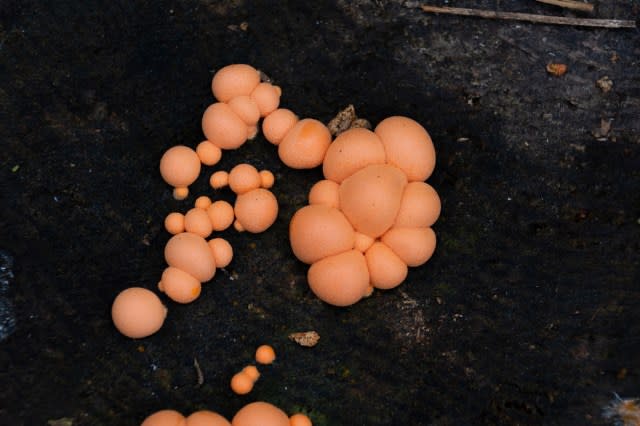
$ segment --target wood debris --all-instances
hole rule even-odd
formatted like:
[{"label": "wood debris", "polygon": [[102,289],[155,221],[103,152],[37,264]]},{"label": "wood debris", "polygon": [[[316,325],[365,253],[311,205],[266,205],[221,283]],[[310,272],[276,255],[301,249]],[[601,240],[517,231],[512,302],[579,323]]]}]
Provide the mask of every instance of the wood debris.
[{"label": "wood debris", "polygon": [[588,3],[584,3],[580,1],[570,0],[535,0],[538,2],[552,5],[568,9],[591,13],[594,9],[593,5]]},{"label": "wood debris", "polygon": [[289,339],[304,347],[311,347],[315,346],[318,342],[320,338],[319,334],[315,331],[307,331],[305,332],[297,332],[289,334]]},{"label": "wood debris", "polygon": [[466,8],[440,7],[426,5],[422,5],[421,8],[424,12],[437,13],[462,16],[468,16],[492,19],[519,21],[525,21],[533,23],[590,27],[611,28],[636,28],[636,22],[632,20],[577,18],[524,13],[506,12]]},{"label": "wood debris", "polygon": [[371,129],[371,125],[368,120],[357,117],[354,106],[351,104],[342,110],[329,122],[327,126],[332,136],[334,137],[347,130],[354,127]]},{"label": "wood debris", "polygon": [[558,77],[562,76],[566,73],[568,68],[566,64],[556,63],[549,63],[546,67],[546,71],[550,74]]},{"label": "wood debris", "polygon": [[603,92],[606,93],[610,91],[612,89],[613,85],[613,81],[607,76],[603,76],[603,77],[597,80],[596,83],[597,87]]}]

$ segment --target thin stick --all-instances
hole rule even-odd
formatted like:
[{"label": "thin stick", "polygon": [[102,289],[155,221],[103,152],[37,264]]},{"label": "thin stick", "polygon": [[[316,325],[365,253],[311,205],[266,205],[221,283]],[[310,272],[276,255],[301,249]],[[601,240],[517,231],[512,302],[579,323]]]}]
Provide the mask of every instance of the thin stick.
[{"label": "thin stick", "polygon": [[535,0],[538,2],[558,6],[564,8],[586,12],[592,13],[595,7],[591,4],[573,0]]},{"label": "thin stick", "polygon": [[636,28],[636,21],[628,20],[590,19],[552,16],[522,13],[504,12],[462,8],[440,7],[422,5],[421,9],[426,12],[441,13],[455,15],[480,17],[490,19],[513,20],[547,24],[610,28]]},{"label": "thin stick", "polygon": [[193,364],[196,371],[197,377],[197,386],[201,386],[204,382],[204,377],[202,371],[198,362],[196,358],[194,356]]}]

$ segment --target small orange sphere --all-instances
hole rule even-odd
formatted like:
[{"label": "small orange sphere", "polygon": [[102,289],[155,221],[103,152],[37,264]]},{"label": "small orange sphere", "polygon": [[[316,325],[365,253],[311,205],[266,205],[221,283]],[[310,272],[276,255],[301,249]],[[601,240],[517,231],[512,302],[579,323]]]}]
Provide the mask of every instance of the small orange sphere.
[{"label": "small orange sphere", "polygon": [[298,117],[290,110],[282,108],[274,111],[264,118],[262,125],[262,130],[265,138],[271,143],[275,145],[279,144],[298,121]]},{"label": "small orange sphere", "polygon": [[158,285],[159,290],[165,293],[170,298],[176,302],[185,304],[193,301],[198,298],[201,292],[201,283],[195,278],[186,272],[174,267],[167,267],[163,272],[161,280]]},{"label": "small orange sphere", "polygon": [[189,189],[186,187],[178,187],[173,189],[173,195],[174,199],[178,200],[182,200],[186,199],[189,193]]},{"label": "small orange sphere", "polygon": [[160,172],[164,180],[170,185],[177,188],[187,187],[193,183],[199,175],[201,166],[199,158],[195,151],[188,147],[181,145],[177,145],[167,150],[163,155],[160,161]]},{"label": "small orange sphere", "polygon": [[331,142],[331,135],[329,130],[324,124],[317,120],[307,118],[297,122],[284,138],[278,146],[278,154],[283,163],[292,168],[297,169],[305,169],[317,167],[322,164],[327,150]]},{"label": "small orange sphere", "polygon": [[195,200],[194,207],[202,209],[206,209],[212,204],[212,200],[207,196],[200,196]]},{"label": "small orange sphere", "polygon": [[312,426],[312,423],[309,417],[301,413],[297,413],[297,414],[292,415],[289,420],[290,422],[290,426]]},{"label": "small orange sphere", "polygon": [[261,181],[261,187],[267,189],[269,189],[274,185],[275,181],[275,177],[271,171],[267,170],[263,170],[259,172],[259,173]]},{"label": "small orange sphere", "polygon": [[222,238],[215,238],[207,242],[209,245],[213,253],[214,259],[215,259],[216,267],[223,268],[227,266],[232,261],[233,257],[233,251],[232,247],[228,241]]},{"label": "small orange sphere", "polygon": [[251,92],[251,97],[258,107],[261,117],[265,117],[277,109],[279,105],[281,92],[280,87],[264,82],[257,85],[255,89]]},{"label": "small orange sphere", "polygon": [[243,371],[237,373],[232,377],[230,385],[232,390],[237,394],[243,395],[248,393],[252,390],[254,385],[254,381],[251,376]]},{"label": "small orange sphere", "polygon": [[214,231],[222,231],[228,228],[233,223],[234,219],[234,209],[231,204],[223,200],[219,200],[212,203],[207,210],[207,213],[211,222]]},{"label": "small orange sphere", "polygon": [[257,169],[252,165],[245,163],[241,163],[232,168],[229,173],[228,182],[230,189],[237,194],[242,194],[261,186],[261,177]]},{"label": "small orange sphere", "polygon": [[164,224],[165,228],[169,233],[174,235],[179,233],[184,232],[184,215],[178,212],[171,212],[165,219]]},{"label": "small orange sphere", "polygon": [[255,356],[256,361],[261,364],[269,364],[273,363],[276,358],[275,350],[269,345],[262,345],[257,348]]},{"label": "small orange sphere", "polygon": [[203,141],[196,147],[196,152],[201,162],[207,166],[211,166],[216,164],[221,160],[222,152],[220,148],[214,144],[208,141]]},{"label": "small orange sphere", "polygon": [[204,113],[202,119],[202,129],[206,139],[220,148],[229,150],[239,148],[247,139],[247,125],[226,103],[214,103],[207,108]]},{"label": "small orange sphere", "polygon": [[225,418],[221,415],[212,411],[205,410],[201,410],[193,413],[186,418],[186,426],[231,426],[231,423]]},{"label": "small orange sphere", "polygon": [[243,229],[249,232],[254,233],[262,232],[269,228],[276,220],[278,212],[278,203],[276,197],[269,190],[262,188],[257,188],[239,195],[236,200],[234,208],[235,217]]},{"label": "small orange sphere", "polygon": [[205,209],[196,207],[189,210],[185,215],[184,222],[185,230],[188,232],[193,233],[202,237],[206,238],[210,235],[213,230],[212,224],[210,219]]},{"label": "small orange sphere", "polygon": [[209,181],[210,185],[213,189],[219,189],[224,187],[228,185],[229,174],[225,171],[217,171],[212,174]]},{"label": "small orange sphere", "polygon": [[244,373],[248,375],[254,382],[258,380],[260,376],[260,374],[256,366],[252,365],[247,365],[249,366],[244,367],[242,371]]},{"label": "small orange sphere", "polygon": [[260,111],[257,104],[255,102],[251,97],[246,95],[245,95],[235,97],[228,102],[229,107],[249,126],[255,126],[260,118]]},{"label": "small orange sphere", "polygon": [[137,287],[131,287],[120,292],[115,299],[112,306],[112,319],[116,328],[124,335],[131,338],[143,338],[152,335],[160,329],[167,315],[167,309],[155,293],[145,288]]},{"label": "small orange sphere", "polygon": [[150,415],[142,422],[141,426],[185,426],[185,417],[180,413],[174,410],[170,410],[161,410]]},{"label": "small orange sphere", "polygon": [[212,91],[217,100],[223,102],[227,102],[235,97],[250,94],[260,82],[260,76],[257,70],[251,66],[246,64],[232,64],[224,67],[216,72],[212,80]]}]

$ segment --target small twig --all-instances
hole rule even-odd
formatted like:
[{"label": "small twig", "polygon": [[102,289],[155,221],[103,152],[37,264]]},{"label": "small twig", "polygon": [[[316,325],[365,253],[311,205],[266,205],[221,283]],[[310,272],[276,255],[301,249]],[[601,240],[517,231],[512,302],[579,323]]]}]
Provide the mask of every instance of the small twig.
[{"label": "small twig", "polygon": [[557,6],[568,9],[592,13],[595,7],[591,4],[573,0],[535,0],[538,2],[552,5]]},{"label": "small twig", "polygon": [[197,378],[197,386],[201,386],[204,382],[204,377],[201,369],[197,360],[198,359],[194,357],[193,365],[196,370]]},{"label": "small twig", "polygon": [[553,16],[521,13],[492,11],[462,8],[440,7],[422,5],[421,9],[426,12],[450,14],[451,15],[471,16],[492,19],[524,21],[547,24],[610,28],[636,28],[636,22],[631,20],[590,19]]}]

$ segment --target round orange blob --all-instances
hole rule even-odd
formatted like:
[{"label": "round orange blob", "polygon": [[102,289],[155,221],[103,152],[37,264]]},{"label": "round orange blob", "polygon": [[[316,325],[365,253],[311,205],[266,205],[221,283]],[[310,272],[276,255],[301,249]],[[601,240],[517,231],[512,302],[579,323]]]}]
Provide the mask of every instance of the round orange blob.
[{"label": "round orange blob", "polygon": [[199,297],[201,290],[201,283],[195,278],[188,273],[174,267],[167,267],[162,274],[161,280],[158,285],[159,290],[163,292],[174,301],[182,304],[190,303]]},{"label": "round orange blob", "polygon": [[202,141],[196,148],[196,152],[202,164],[209,166],[215,165],[221,160],[222,152],[220,148],[214,144],[208,141]]},{"label": "round orange blob", "polygon": [[265,117],[277,109],[279,105],[281,92],[280,87],[264,82],[257,85],[251,94],[251,97],[256,104],[260,112],[260,117]]},{"label": "round orange blob", "polygon": [[227,102],[236,96],[249,95],[260,82],[260,77],[258,71],[250,65],[244,64],[232,64],[222,68],[216,72],[212,80],[212,91],[215,98],[221,102]]},{"label": "round orange blob", "polygon": [[214,231],[222,231],[228,228],[233,223],[234,219],[234,210],[230,203],[226,201],[222,200],[214,201],[211,206],[207,209],[207,213],[211,222]]},{"label": "round orange blob", "polygon": [[309,204],[321,204],[336,208],[339,208],[339,184],[332,180],[321,180],[312,186],[308,196]]},{"label": "round orange blob", "polygon": [[186,199],[189,193],[189,189],[186,187],[177,187],[179,188],[174,188],[173,193],[173,195],[174,199],[178,200],[182,200]]},{"label": "round orange blob", "polygon": [[242,194],[256,188],[261,187],[261,176],[257,169],[252,165],[245,163],[241,163],[232,168],[229,173],[228,182],[230,189],[237,194]]},{"label": "round orange blob", "polygon": [[262,345],[257,348],[255,355],[255,358],[258,363],[263,364],[269,364],[273,363],[276,358],[275,350],[269,345]]},{"label": "round orange blob", "polygon": [[185,417],[180,413],[174,410],[161,410],[154,413],[149,416],[142,422],[141,426],[185,426],[186,422]]},{"label": "round orange blob", "polygon": [[397,166],[405,172],[409,181],[424,181],[430,176],[434,169],[436,160],[435,149],[428,133],[420,124],[410,118],[399,116],[395,116],[384,119],[376,126],[375,132],[381,140],[385,150],[387,163]]},{"label": "round orange blob", "polygon": [[264,137],[271,143],[277,146],[298,121],[298,117],[290,110],[282,108],[283,109],[277,109],[265,117],[262,124],[262,129]]},{"label": "round orange blob", "polygon": [[259,173],[261,181],[261,187],[266,189],[270,189],[274,185],[275,181],[275,177],[271,171],[267,170],[261,170]]},{"label": "round orange blob", "polygon": [[158,331],[162,326],[167,314],[167,310],[155,293],[147,289],[139,287],[131,287],[120,292],[115,299],[113,303],[111,312],[113,321],[116,328],[124,335],[131,338],[143,338],[151,335]]},{"label": "round orange blob", "polygon": [[290,420],[290,426],[312,426],[312,423],[309,417],[301,413],[297,413],[297,414],[292,415],[289,420]]},{"label": "round orange blob", "polygon": [[369,290],[369,274],[367,264],[364,255],[355,249],[332,256],[326,257],[311,265],[307,275],[309,285],[314,294],[325,302],[337,306],[349,306],[359,301]]},{"label": "round orange blob", "polygon": [[233,251],[232,247],[228,241],[222,238],[214,238],[208,242],[213,254],[217,268],[223,268],[227,266],[232,261],[233,257]]},{"label": "round orange blob", "polygon": [[398,212],[404,188],[408,182],[406,176],[399,168],[389,165],[370,165],[360,170],[342,182],[339,189],[339,200],[340,208],[350,222],[357,231],[375,238],[381,235],[392,226]]},{"label": "round orange blob", "polygon": [[239,195],[237,197],[234,208],[235,217],[244,230],[253,233],[257,233],[262,232],[269,228],[276,220],[278,212],[278,205],[276,197],[269,190],[262,188],[257,188]]},{"label": "round orange blob", "polygon": [[247,365],[249,366],[244,367],[242,371],[242,372],[246,374],[255,382],[259,379],[260,375],[260,374],[256,366],[252,365]]},{"label": "round orange blob", "polygon": [[174,235],[179,233],[184,232],[184,215],[178,212],[173,212],[166,216],[164,223],[165,228],[169,233]]},{"label": "round orange blob", "polygon": [[202,129],[205,136],[210,142],[222,149],[230,150],[236,149],[246,142],[247,138],[247,126],[237,114],[225,103],[214,103],[207,108],[204,113],[202,119]]},{"label": "round orange blob", "polygon": [[307,118],[297,122],[284,138],[278,146],[278,154],[283,163],[292,168],[297,169],[305,169],[317,167],[322,164],[327,150],[331,142],[331,135],[328,129],[324,124],[317,120]]},{"label": "round orange blob", "polygon": [[289,233],[290,242],[294,255],[304,263],[310,264],[328,256],[335,255],[354,248],[355,234],[353,228],[342,212],[332,207],[321,204],[314,204],[303,207],[295,213],[290,222]]},{"label": "round orange blob", "polygon": [[359,170],[369,165],[376,164],[384,164],[386,159],[384,147],[382,143],[376,134],[370,130],[363,128],[352,128],[340,134],[329,147],[326,153],[323,164],[323,173],[325,178],[339,183]]},{"label": "round orange blob", "polygon": [[212,204],[212,200],[207,196],[200,196],[195,200],[194,207],[197,208],[202,209],[206,209]]},{"label": "round orange blob", "polygon": [[355,232],[355,237],[354,248],[359,251],[363,253],[369,249],[375,240],[371,237],[365,234],[359,232]]},{"label": "round orange blob", "polygon": [[184,221],[184,225],[186,232],[190,232],[205,238],[209,236],[213,230],[211,221],[205,209],[196,207],[191,209],[185,214]]},{"label": "round orange blob", "polygon": [[177,145],[167,150],[163,155],[160,161],[160,173],[164,180],[170,185],[177,188],[187,187],[195,181],[199,175],[201,167],[200,160],[196,152],[187,146]]},{"label": "round orange blob", "polygon": [[202,283],[206,282],[212,279],[215,274],[216,268],[214,257],[208,244],[204,238],[198,235],[191,233],[185,232],[173,236],[166,244],[164,252],[165,259],[168,265],[175,267],[186,272]]},{"label": "round orange blob", "polygon": [[370,283],[375,287],[381,289],[390,289],[396,287],[404,281],[408,273],[408,269],[407,264],[402,261],[390,248],[383,243],[379,242],[374,242],[371,247],[367,250],[365,254],[370,276]]},{"label": "round orange blob", "polygon": [[228,185],[228,180],[229,176],[228,172],[224,171],[215,171],[211,176],[209,181],[210,185],[213,189],[219,189],[224,187]]},{"label": "round orange blob", "polygon": [[396,227],[429,227],[433,225],[439,217],[441,210],[441,201],[435,189],[425,182],[411,182],[405,187],[400,206],[394,225]]},{"label": "round orange blob", "polygon": [[422,265],[433,255],[436,245],[436,236],[434,231],[430,228],[396,228],[394,227],[382,236],[381,241],[385,244],[405,263],[409,266],[413,267]]},{"label": "round orange blob", "polygon": [[230,383],[231,389],[237,394],[241,395],[248,394],[252,390],[254,385],[254,381],[250,375],[242,371],[233,376]]},{"label": "round orange blob", "polygon": [[201,410],[193,413],[186,418],[186,426],[231,426],[231,423],[225,418],[221,415],[212,411],[205,410]]},{"label": "round orange blob", "polygon": [[249,95],[243,95],[232,98],[228,103],[229,107],[244,121],[247,126],[255,126],[260,118],[260,111],[257,104]]},{"label": "round orange blob", "polygon": [[289,426],[289,419],[286,414],[282,410],[275,406],[266,402],[258,401],[249,404],[240,409],[236,414],[232,420],[232,426]]}]

